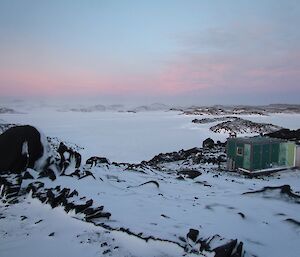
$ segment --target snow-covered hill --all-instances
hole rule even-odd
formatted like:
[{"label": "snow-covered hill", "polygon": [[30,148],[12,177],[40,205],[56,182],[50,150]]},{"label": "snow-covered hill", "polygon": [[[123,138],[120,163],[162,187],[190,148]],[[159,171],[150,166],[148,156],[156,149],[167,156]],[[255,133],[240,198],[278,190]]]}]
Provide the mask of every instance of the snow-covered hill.
[{"label": "snow-covered hill", "polygon": [[271,124],[254,122],[252,121],[237,117],[226,116],[224,117],[206,118],[200,119],[196,119],[192,120],[193,123],[198,124],[205,124],[214,122],[219,121],[223,121],[211,127],[210,126],[210,130],[216,133],[228,133],[245,134],[245,133],[249,134],[253,133],[256,134],[265,133],[269,133],[277,131],[281,129],[282,129],[282,127],[275,125]]}]

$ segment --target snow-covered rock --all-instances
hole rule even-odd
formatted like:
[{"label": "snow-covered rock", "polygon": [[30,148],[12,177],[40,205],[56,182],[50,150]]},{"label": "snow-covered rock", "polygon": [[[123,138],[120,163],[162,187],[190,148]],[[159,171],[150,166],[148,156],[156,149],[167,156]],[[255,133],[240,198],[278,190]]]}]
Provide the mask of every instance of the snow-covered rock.
[{"label": "snow-covered rock", "polygon": [[259,123],[244,119],[236,117],[234,119],[230,119],[227,121],[225,121],[214,126],[210,127],[210,130],[216,133],[232,133],[241,134],[248,133],[246,134],[255,133],[268,133],[280,130],[282,127],[276,125],[263,123]]}]

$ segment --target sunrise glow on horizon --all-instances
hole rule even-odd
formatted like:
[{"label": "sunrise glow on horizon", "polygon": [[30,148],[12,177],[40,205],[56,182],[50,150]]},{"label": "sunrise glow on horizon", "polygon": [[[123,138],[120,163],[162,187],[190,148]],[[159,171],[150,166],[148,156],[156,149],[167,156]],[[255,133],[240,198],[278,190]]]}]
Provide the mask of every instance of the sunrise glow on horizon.
[{"label": "sunrise glow on horizon", "polygon": [[269,102],[282,101],[296,103],[300,92],[300,32],[298,27],[300,23],[300,2],[292,0],[219,1],[169,1],[74,1],[0,0],[0,88],[1,96],[29,96],[42,95],[46,96],[85,95],[147,95],[197,99],[209,101],[209,97],[216,96],[222,101],[222,97],[227,97],[226,102],[241,100],[257,103],[257,95]]}]

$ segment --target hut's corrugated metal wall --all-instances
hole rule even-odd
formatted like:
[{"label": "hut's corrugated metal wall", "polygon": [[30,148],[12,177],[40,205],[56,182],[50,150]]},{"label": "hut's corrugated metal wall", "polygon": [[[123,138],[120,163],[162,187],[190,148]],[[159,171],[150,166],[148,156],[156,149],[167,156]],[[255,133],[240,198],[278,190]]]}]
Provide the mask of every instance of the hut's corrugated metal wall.
[{"label": "hut's corrugated metal wall", "polygon": [[280,144],[279,153],[279,165],[282,166],[294,166],[295,164],[295,144],[291,142],[284,142]]},{"label": "hut's corrugated metal wall", "polygon": [[243,164],[243,168],[250,170],[251,168],[251,145],[249,144],[245,144],[244,147],[244,155]]},{"label": "hut's corrugated metal wall", "polygon": [[[252,170],[257,170],[270,168],[279,165],[278,160],[279,162],[279,155],[280,143],[273,142],[269,144],[254,144],[253,147]],[[284,159],[284,163],[287,158],[285,155]],[[282,153],[286,152],[284,151],[286,150],[282,149]]]},{"label": "hut's corrugated metal wall", "polygon": [[271,155],[271,163],[274,164],[278,164],[279,160],[279,150],[280,144],[278,143],[274,143],[272,144]]},{"label": "hut's corrugated metal wall", "polygon": [[296,167],[300,168],[300,145],[297,145],[296,148],[295,165]]},{"label": "hut's corrugated metal wall", "polygon": [[227,156],[230,158],[234,158],[236,153],[236,141],[231,139],[228,139],[227,144]]},{"label": "hut's corrugated metal wall", "polygon": [[[280,166],[285,167],[291,167],[295,165],[296,148],[294,142],[269,141],[253,140],[250,138],[249,140],[234,138],[230,138],[232,139],[228,139],[227,146],[227,155],[230,160],[233,169],[242,168],[252,171],[271,168]],[[298,150],[298,160],[299,160],[297,165],[300,166],[300,150]]]},{"label": "hut's corrugated metal wall", "polygon": [[288,166],[295,166],[295,155],[296,145],[294,143],[290,142],[287,143],[288,146],[287,149],[288,147],[287,152],[287,156]]}]

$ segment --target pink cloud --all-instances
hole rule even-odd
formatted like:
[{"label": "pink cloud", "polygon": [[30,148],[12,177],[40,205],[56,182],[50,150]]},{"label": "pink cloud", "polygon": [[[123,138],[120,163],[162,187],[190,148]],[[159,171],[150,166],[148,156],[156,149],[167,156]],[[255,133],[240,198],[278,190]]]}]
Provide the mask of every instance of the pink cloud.
[{"label": "pink cloud", "polygon": [[183,54],[179,55],[170,63],[161,76],[160,84],[170,92],[186,92],[193,91],[212,92],[219,93],[223,91],[242,92],[263,92],[267,90],[271,90],[276,91],[281,90],[284,86],[285,90],[291,89],[294,90],[299,86],[300,78],[300,64],[297,57],[299,55],[294,53],[278,57],[268,56],[256,56],[245,58],[245,55],[240,55],[194,54]]},{"label": "pink cloud", "polygon": [[177,95],[196,91],[221,93],[222,92],[245,92],[255,91],[260,92],[268,90],[295,89],[299,86],[300,77],[299,68],[299,58],[300,54],[292,54],[281,57],[249,57],[234,55],[198,54],[180,54],[170,60],[163,66],[155,71],[112,71],[98,72],[94,70],[58,71],[44,71],[4,69],[0,70],[0,86],[1,94],[20,95],[20,94],[31,95],[55,95],[126,94],[167,95]]},{"label": "pink cloud", "polygon": [[26,71],[0,70],[0,87],[2,94],[34,94],[58,95],[75,94],[84,94],[103,93],[116,94],[142,92],[156,92],[152,85],[157,83],[156,79],[148,75],[136,74],[120,74],[116,73],[106,74],[102,74],[90,71],[70,72],[59,73],[57,72],[54,73]]}]

